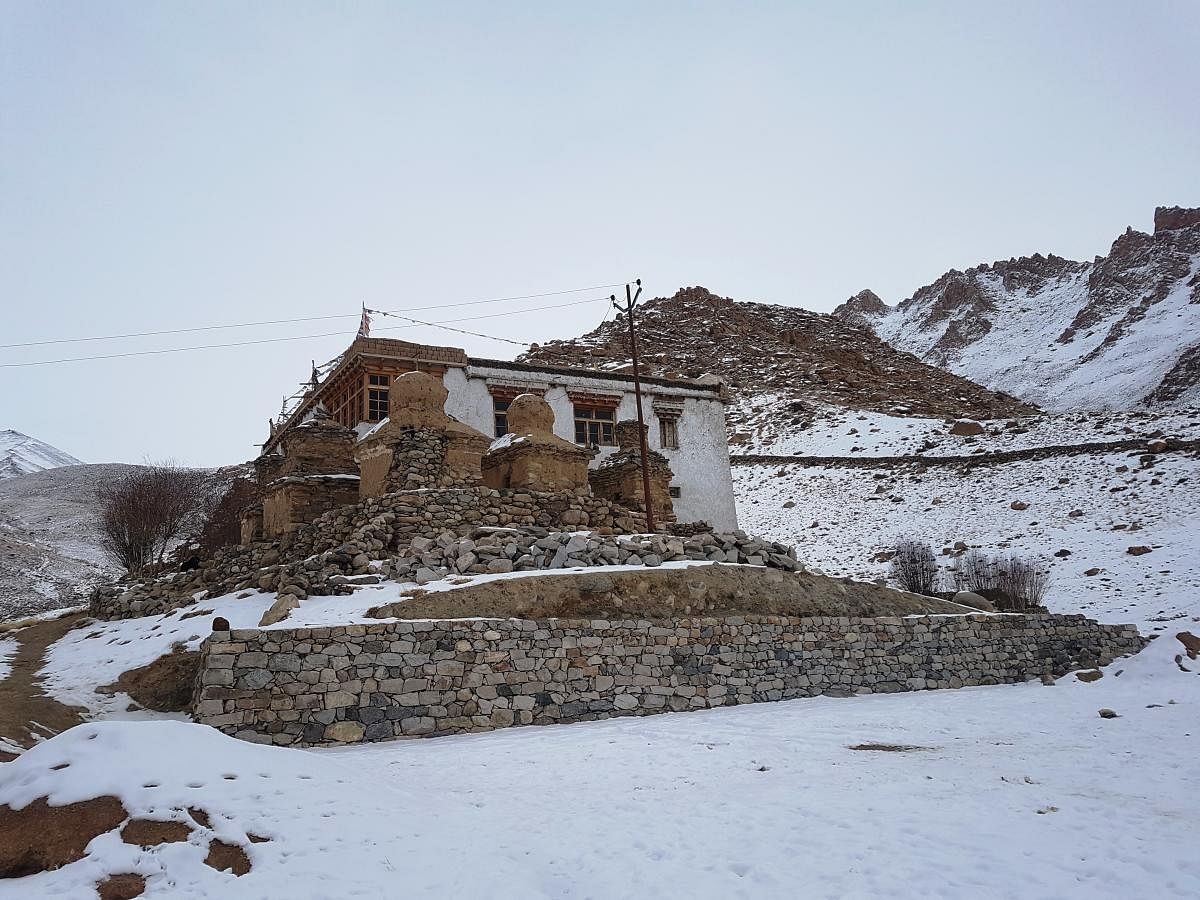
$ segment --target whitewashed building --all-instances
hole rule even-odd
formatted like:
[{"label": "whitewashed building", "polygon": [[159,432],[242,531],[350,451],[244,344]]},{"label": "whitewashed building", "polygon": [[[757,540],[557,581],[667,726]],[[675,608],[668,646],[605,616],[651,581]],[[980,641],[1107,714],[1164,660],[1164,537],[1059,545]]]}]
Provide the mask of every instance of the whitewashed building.
[{"label": "whitewashed building", "polygon": [[[273,428],[263,453],[270,453],[281,436],[319,403],[339,423],[362,432],[387,416],[390,379],[407,371],[422,371],[441,376],[448,391],[446,413],[489,436],[502,436],[505,432],[508,402],[523,392],[540,393],[555,412],[555,434],[580,444],[599,447],[592,466],[617,449],[614,432],[615,422],[636,419],[634,385],[629,375],[595,370],[558,368],[468,357],[462,349],[416,344],[400,340],[358,337],[324,378],[315,383],[286,421]],[[682,522],[705,521],[724,531],[737,527],[725,423],[725,393],[718,379],[666,379],[642,378],[643,406],[650,448],[666,456],[674,473],[670,489],[677,519]]]}]

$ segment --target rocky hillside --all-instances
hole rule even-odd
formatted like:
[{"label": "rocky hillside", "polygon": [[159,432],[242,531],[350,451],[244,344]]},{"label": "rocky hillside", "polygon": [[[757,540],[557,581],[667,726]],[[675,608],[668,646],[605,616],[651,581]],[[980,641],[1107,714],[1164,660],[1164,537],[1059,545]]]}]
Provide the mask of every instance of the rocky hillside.
[{"label": "rocky hillside", "polygon": [[62,466],[78,465],[81,461],[50,445],[11,429],[0,431],[0,479],[22,475]]},{"label": "rocky hillside", "polygon": [[[818,409],[837,407],[914,416],[993,418],[1026,414],[1034,410],[1015,399],[929,365],[908,353],[897,351],[868,329],[840,318],[791,307],[736,301],[716,295],[701,287],[681,288],[673,297],[652,299],[641,306],[637,322],[640,349],[647,369],[654,374],[695,377],[708,373],[723,377],[734,395],[729,424],[736,434],[738,428],[766,418],[778,425],[804,425]],[[533,346],[520,360],[540,364],[626,370],[629,365],[628,331],[622,317],[576,339]]]},{"label": "rocky hillside", "polygon": [[[118,575],[119,571],[101,548],[99,489],[139,467],[116,463],[66,465],[0,480],[0,621],[84,602],[93,587]],[[216,470],[218,495],[237,477],[245,472],[243,465]]]},{"label": "rocky hillside", "polygon": [[100,548],[98,488],[131,468],[122,464],[62,466],[0,481],[0,620],[82,602],[93,585],[117,573]]},{"label": "rocky hillside", "polygon": [[1184,407],[1200,404],[1200,209],[1157,208],[1152,235],[1129,229],[1115,240],[1108,254],[1085,263],[1042,254],[950,271],[891,309],[869,290],[854,296],[833,313],[842,321],[870,327],[892,346],[997,390],[1003,390],[1050,410]]}]

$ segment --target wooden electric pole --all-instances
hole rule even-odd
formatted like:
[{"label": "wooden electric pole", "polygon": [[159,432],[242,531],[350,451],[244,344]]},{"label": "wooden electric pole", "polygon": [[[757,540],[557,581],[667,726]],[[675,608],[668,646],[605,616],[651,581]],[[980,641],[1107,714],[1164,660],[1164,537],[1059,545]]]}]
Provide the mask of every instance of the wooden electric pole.
[{"label": "wooden electric pole", "polygon": [[639,365],[638,343],[634,319],[634,312],[642,290],[640,278],[636,280],[637,290],[634,294],[629,283],[625,284],[626,300],[624,306],[618,303],[615,294],[610,297],[614,307],[626,315],[629,331],[638,428],[644,501],[646,517],[647,530],[652,533],[656,530],[650,480],[647,438],[643,412]]}]

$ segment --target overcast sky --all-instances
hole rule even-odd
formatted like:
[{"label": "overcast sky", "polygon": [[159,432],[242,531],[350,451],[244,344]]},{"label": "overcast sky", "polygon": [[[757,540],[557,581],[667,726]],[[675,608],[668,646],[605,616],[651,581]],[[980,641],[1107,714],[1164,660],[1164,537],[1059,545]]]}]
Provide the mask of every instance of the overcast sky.
[{"label": "overcast sky", "polygon": [[[398,310],[487,298],[561,291],[642,277],[650,297],[699,283],[724,296],[827,310],[867,286],[894,304],[947,270],[1041,250],[1089,260],[1129,225],[1149,230],[1155,205],[1200,205],[1200,3],[614,3],[77,3],[1,1],[0,16],[0,344],[312,316],[346,318],[125,340],[0,349],[0,364],[338,332],[333,336],[236,348],[0,369],[0,422],[91,462],[164,458],[213,466],[251,458],[284,394],[351,340],[360,304]],[[525,341],[574,336],[599,324],[600,302],[461,324],[463,328]],[[519,347],[421,328],[387,334],[462,346],[478,356],[511,357]],[[455,318],[603,296],[607,291],[420,313],[419,317]]]}]

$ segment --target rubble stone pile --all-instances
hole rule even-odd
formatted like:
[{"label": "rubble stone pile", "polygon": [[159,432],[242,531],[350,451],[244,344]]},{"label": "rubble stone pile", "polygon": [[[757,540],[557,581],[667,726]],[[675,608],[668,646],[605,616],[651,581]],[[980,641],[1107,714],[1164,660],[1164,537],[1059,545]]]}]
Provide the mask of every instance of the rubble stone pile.
[{"label": "rubble stone pile", "polygon": [[802,568],[792,547],[747,536],[744,532],[679,537],[670,535],[605,535],[594,532],[544,532],[530,530],[482,528],[463,538],[447,532],[434,539],[416,536],[409,546],[383,564],[382,575],[398,581],[414,581],[420,585],[455,574],[479,574],[616,565],[657,567],[666,562],[699,561],[761,565],[793,572]]},{"label": "rubble stone pile", "polygon": [[409,545],[413,537],[466,534],[479,527],[550,528],[588,528],[610,533],[637,533],[645,530],[644,517],[606,500],[586,494],[493,489],[482,487],[396,492],[334,509],[274,540],[219,550],[195,569],[100,587],[91,595],[91,613],[99,618],[114,619],[160,614],[205,598],[248,589],[276,590],[279,583],[301,585],[306,596],[345,593],[350,589],[330,580],[331,576],[366,573],[371,562],[388,558]]},{"label": "rubble stone pile", "polygon": [[668,561],[701,560],[761,564],[792,571],[799,568],[793,549],[736,532],[729,534],[693,533],[698,526],[693,522],[678,535],[644,535],[644,518],[606,500],[585,494],[478,488],[406,491],[369,499],[327,513],[274,541],[220,549],[197,569],[98,588],[91,597],[91,613],[101,619],[119,619],[165,613],[206,598],[247,590],[276,591],[302,600],[311,595],[347,594],[353,589],[350,578],[378,572],[382,577],[425,583],[450,575],[612,565],[658,565]]}]

